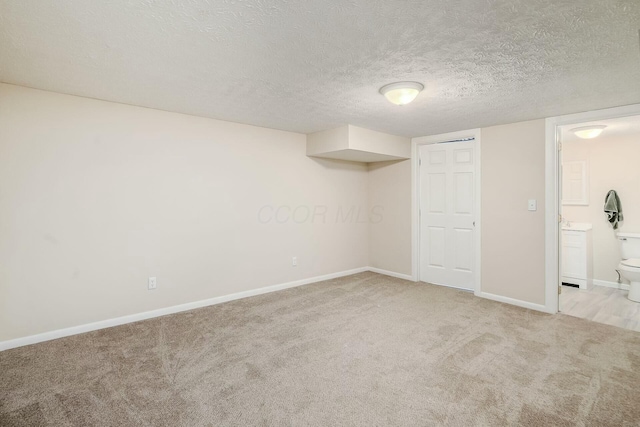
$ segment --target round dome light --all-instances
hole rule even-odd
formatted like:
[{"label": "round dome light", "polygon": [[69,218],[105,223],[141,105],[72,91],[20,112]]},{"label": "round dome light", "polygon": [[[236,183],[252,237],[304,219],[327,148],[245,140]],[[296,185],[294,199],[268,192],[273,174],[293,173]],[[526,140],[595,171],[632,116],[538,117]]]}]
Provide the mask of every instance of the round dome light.
[{"label": "round dome light", "polygon": [[598,125],[594,126],[585,126],[572,129],[571,130],[574,134],[580,138],[585,139],[590,139],[598,137],[603,131],[607,126],[603,125]]},{"label": "round dome light", "polygon": [[380,93],[386,97],[391,103],[398,105],[405,105],[413,101],[424,87],[421,83],[415,82],[396,82],[384,86],[380,89]]}]

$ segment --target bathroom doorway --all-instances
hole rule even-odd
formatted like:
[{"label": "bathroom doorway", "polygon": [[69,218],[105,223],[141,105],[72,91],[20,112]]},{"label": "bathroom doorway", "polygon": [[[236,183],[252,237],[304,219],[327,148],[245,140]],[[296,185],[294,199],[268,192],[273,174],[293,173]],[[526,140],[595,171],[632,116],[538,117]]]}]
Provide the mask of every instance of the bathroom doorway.
[{"label": "bathroom doorway", "polygon": [[640,193],[637,188],[640,177],[640,114],[628,116],[578,122],[557,126],[557,134],[561,149],[558,153],[558,178],[559,198],[558,209],[561,221],[558,229],[559,272],[561,287],[558,303],[559,311],[565,314],[633,330],[640,331],[640,303],[628,299],[629,281],[624,272],[620,274],[620,264],[622,259],[621,242],[637,233],[640,243]]}]

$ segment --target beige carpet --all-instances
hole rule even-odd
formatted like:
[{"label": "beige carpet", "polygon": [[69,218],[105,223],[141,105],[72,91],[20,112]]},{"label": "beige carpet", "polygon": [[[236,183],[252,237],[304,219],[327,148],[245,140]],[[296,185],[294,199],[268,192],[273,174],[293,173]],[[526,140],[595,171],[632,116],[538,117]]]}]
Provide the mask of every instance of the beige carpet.
[{"label": "beige carpet", "polygon": [[640,333],[562,315],[547,315],[474,297],[469,293],[436,286],[408,282],[371,273],[357,275],[17,349],[0,353],[0,426],[246,426],[423,426],[440,425],[613,426],[640,425]]}]

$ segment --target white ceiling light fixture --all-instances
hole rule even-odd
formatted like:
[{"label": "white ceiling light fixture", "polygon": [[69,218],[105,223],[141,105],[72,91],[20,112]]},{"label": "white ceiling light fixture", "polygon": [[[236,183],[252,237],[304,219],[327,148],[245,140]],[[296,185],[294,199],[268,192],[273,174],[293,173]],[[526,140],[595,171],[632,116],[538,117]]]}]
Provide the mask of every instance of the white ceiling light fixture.
[{"label": "white ceiling light fixture", "polygon": [[380,93],[386,97],[391,103],[398,105],[405,105],[413,101],[424,88],[423,84],[416,82],[406,81],[404,82],[397,82],[386,85],[380,88]]},{"label": "white ceiling light fixture", "polygon": [[572,129],[571,130],[576,136],[582,139],[590,139],[598,137],[603,131],[607,126],[605,125],[596,125],[594,126],[585,126]]}]

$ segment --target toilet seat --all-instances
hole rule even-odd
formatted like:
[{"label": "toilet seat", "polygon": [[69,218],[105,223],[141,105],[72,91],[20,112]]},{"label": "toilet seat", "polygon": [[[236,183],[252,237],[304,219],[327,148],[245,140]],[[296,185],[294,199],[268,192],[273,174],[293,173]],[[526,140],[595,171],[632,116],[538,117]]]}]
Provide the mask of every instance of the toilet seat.
[{"label": "toilet seat", "polygon": [[640,270],[640,258],[629,258],[631,259],[626,259],[621,261],[621,265],[628,267],[635,268],[639,268]]}]

